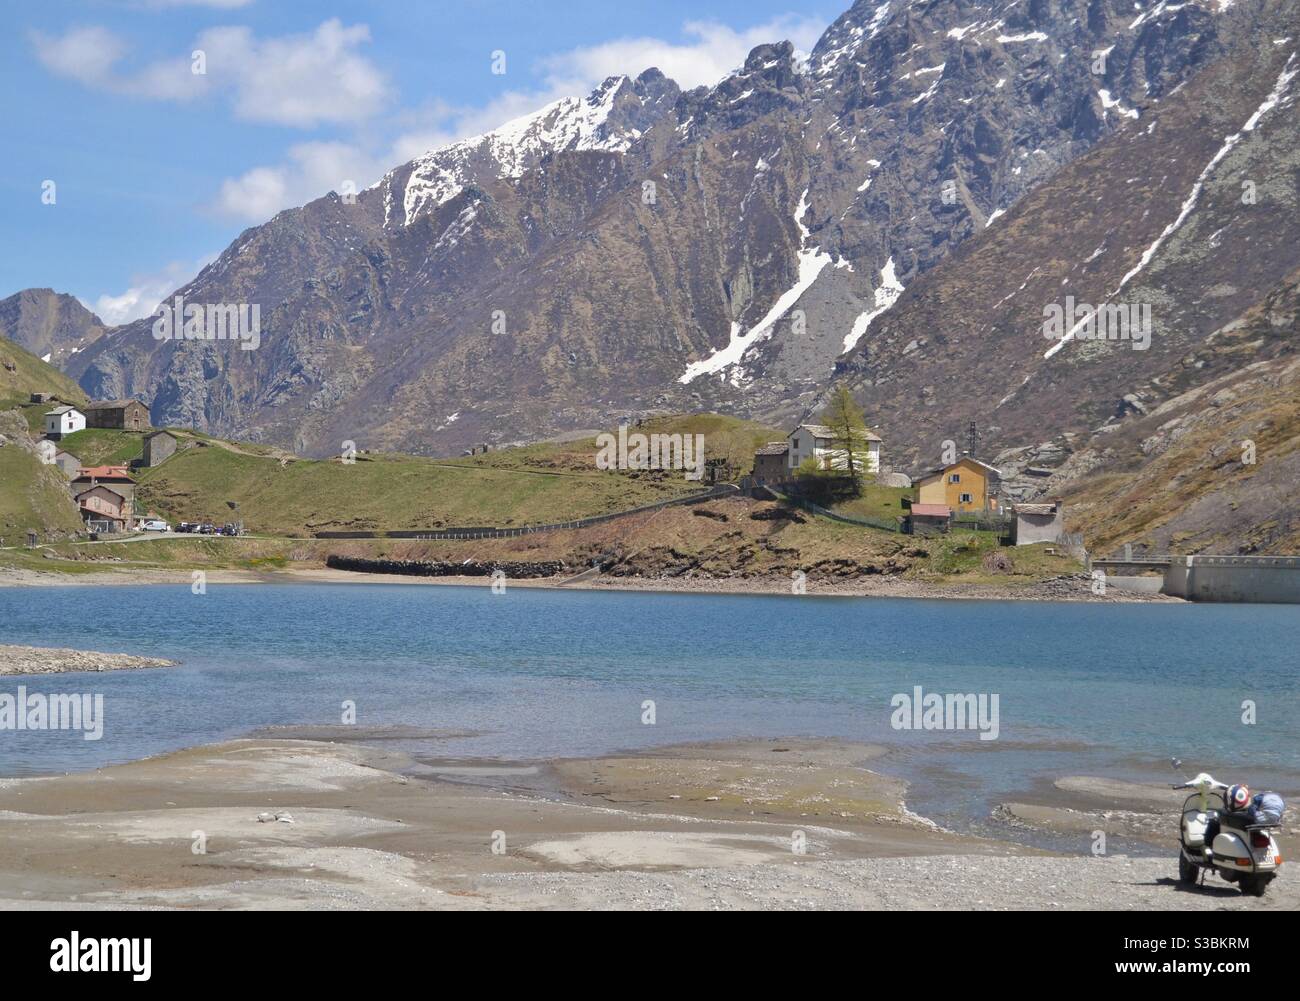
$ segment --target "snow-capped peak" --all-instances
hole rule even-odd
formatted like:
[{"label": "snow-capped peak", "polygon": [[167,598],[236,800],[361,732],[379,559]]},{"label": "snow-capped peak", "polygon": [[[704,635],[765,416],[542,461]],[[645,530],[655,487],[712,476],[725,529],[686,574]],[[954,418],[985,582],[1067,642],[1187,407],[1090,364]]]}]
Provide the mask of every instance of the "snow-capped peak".
[{"label": "snow-capped peak", "polygon": [[[565,97],[507,123],[490,132],[461,140],[427,153],[413,161],[400,194],[402,214],[395,219],[391,199],[386,222],[410,225],[414,220],[456,196],[468,184],[496,179],[520,177],[548,155],[558,151],[592,150],[626,152],[641,135],[652,110],[677,94],[676,85],[653,70],[634,81],[626,76],[609,77],[586,98]],[[621,98],[644,111],[612,118]],[[395,171],[385,180],[390,183],[401,173]]]}]

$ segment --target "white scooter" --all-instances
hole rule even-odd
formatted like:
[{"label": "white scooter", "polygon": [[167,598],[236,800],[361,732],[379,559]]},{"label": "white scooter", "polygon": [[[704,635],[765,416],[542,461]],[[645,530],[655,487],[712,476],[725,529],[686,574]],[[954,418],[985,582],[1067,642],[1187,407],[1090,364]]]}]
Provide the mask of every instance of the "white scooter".
[{"label": "white scooter", "polygon": [[[1271,830],[1281,827],[1280,823],[1246,823],[1244,816],[1227,811],[1222,793],[1230,787],[1201,772],[1194,779],[1171,788],[1197,790],[1184,801],[1181,824],[1179,878],[1185,884],[1195,884],[1203,871],[1214,870],[1228,882],[1237,884],[1244,894],[1262,896],[1283,862]],[[1206,829],[1211,818],[1211,811],[1218,811],[1221,827],[1207,853],[1205,842]]]}]

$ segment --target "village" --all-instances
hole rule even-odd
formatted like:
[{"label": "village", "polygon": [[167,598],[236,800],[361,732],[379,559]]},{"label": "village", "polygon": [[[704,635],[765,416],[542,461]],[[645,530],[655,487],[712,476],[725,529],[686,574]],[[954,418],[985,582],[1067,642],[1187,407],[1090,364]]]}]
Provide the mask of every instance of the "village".
[{"label": "village", "polygon": [[[751,472],[727,468],[741,492],[757,499],[779,500],[840,521],[910,535],[939,535],[962,529],[995,533],[1002,545],[1068,544],[1061,501],[1017,502],[1003,496],[1000,470],[967,452],[942,465],[908,474],[887,469],[882,460],[884,439],[866,426],[851,401],[844,400],[826,412],[839,417],[837,424],[800,423],[782,440],[770,441],[754,449]],[[152,428],[149,407],[137,399],[93,401],[77,407],[49,394],[33,393],[31,403],[52,405],[43,415],[43,437],[37,444],[37,455],[43,464],[58,468],[65,475],[87,532],[95,538],[137,532],[241,535],[239,523],[182,522],[173,529],[165,519],[139,505],[134,470],[155,468],[174,456],[183,443],[173,431]],[[126,464],[89,465],[63,447],[64,440],[86,429],[107,429],[141,436],[140,456]],[[865,481],[901,492],[902,515],[891,519],[858,517],[833,510],[836,501],[860,491]],[[716,486],[719,464],[709,463],[710,482]]]},{"label": "village", "polygon": [[[69,480],[69,488],[88,533],[94,538],[136,531],[169,533],[171,526],[154,512],[142,510],[137,506],[137,483],[130,469],[156,467],[178,451],[179,439],[169,431],[151,428],[149,407],[136,399],[93,401],[80,407],[65,403],[48,394],[32,393],[31,404],[56,404],[43,415],[44,435],[37,443],[37,456],[43,464],[58,468]],[[140,434],[142,454],[129,465],[87,465],[60,445],[66,438],[88,429],[104,429]],[[209,534],[234,534],[205,523],[196,526],[185,525],[183,530]]]},{"label": "village", "polygon": [[[996,532],[1003,544],[1014,546],[1047,544],[1078,545],[1065,532],[1063,503],[1058,499],[1030,503],[1013,501],[1003,497],[1001,472],[968,453],[937,467],[920,470],[912,474],[889,471],[882,465],[883,439],[874,432],[852,421],[835,427],[823,424],[801,423],[783,440],[770,442],[755,450],[752,475],[740,485],[754,496],[790,500],[832,518],[915,535],[944,535],[958,528]],[[905,512],[893,527],[879,520],[858,519],[831,511],[806,496],[820,493],[825,500],[860,488],[862,479],[869,478],[883,486],[910,491],[901,500]]]}]

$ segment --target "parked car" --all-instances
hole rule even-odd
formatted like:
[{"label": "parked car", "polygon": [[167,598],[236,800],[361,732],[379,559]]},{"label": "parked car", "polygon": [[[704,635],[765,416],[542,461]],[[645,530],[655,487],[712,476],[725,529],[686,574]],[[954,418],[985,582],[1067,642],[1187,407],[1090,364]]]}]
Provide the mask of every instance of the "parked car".
[{"label": "parked car", "polygon": [[148,520],[141,525],[143,531],[150,532],[170,532],[170,526],[165,521],[159,520]]},{"label": "parked car", "polygon": [[194,532],[194,527],[191,523],[185,522],[181,522],[177,527],[176,532],[187,534]]}]

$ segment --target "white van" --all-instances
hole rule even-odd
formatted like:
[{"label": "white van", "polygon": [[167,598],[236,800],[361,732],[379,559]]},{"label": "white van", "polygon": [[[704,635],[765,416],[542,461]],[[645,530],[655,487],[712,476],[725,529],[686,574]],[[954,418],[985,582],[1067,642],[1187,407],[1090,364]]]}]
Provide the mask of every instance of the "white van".
[{"label": "white van", "polygon": [[157,520],[144,521],[141,527],[143,531],[150,532],[170,532],[170,527],[165,521]]}]

